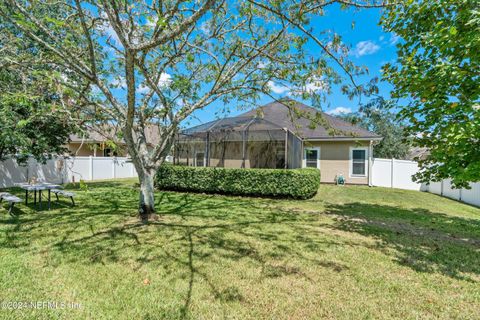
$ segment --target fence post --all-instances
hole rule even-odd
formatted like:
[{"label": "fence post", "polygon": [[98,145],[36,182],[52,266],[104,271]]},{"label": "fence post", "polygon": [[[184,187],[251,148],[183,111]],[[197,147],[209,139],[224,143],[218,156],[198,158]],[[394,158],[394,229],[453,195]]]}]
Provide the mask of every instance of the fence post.
[{"label": "fence post", "polygon": [[113,157],[112,160],[112,174],[114,180],[116,177],[115,167],[116,157]]},{"label": "fence post", "polygon": [[444,194],[444,180],[441,180],[441,194],[439,195],[443,196]]},{"label": "fence post", "polygon": [[93,180],[93,157],[91,156],[89,156],[89,180]]},{"label": "fence post", "polygon": [[391,188],[394,188],[394,164],[395,160],[393,157],[391,160]]}]

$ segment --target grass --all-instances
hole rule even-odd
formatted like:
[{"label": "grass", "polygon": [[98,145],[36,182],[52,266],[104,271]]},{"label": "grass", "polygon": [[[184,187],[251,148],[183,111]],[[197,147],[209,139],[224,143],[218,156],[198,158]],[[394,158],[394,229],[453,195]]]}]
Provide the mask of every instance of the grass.
[{"label": "grass", "polygon": [[294,201],[158,192],[156,196],[160,219],[147,225],[139,224],[135,216],[137,193],[133,180],[90,183],[87,191],[76,190],[78,207],[69,207],[67,199],[50,211],[36,211],[21,204],[15,210],[15,218],[6,214],[6,204],[0,212],[0,301],[42,301],[79,303],[81,308],[0,310],[0,319],[270,319],[282,318],[297,319],[319,318],[336,319],[383,318],[416,319],[420,318],[471,319],[480,317],[480,209],[430,194],[403,190],[353,186],[339,187],[322,185],[314,200]]}]

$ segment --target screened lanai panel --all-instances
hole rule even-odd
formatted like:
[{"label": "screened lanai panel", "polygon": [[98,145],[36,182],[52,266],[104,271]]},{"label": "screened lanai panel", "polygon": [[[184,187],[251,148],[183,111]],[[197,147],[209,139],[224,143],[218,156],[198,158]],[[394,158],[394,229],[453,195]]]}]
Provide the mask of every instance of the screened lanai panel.
[{"label": "screened lanai panel", "polygon": [[195,166],[201,164],[203,167],[203,163],[200,163],[202,158],[206,158],[206,145],[205,138],[200,135],[191,135],[179,134],[175,142],[174,146],[175,164],[182,165],[186,165]]},{"label": "screened lanai panel", "polygon": [[217,120],[183,131],[178,137],[175,144],[175,151],[177,159],[176,164],[195,166],[202,165],[216,167],[245,168],[292,168],[301,166],[301,140],[287,130],[273,123],[263,119],[254,117],[236,117]]},{"label": "screened lanai panel", "polygon": [[287,147],[287,167],[290,169],[300,168],[302,166],[303,150],[303,145],[302,140],[295,135],[289,131],[288,130]]},{"label": "screened lanai panel", "polygon": [[242,167],[243,161],[243,132],[221,130],[223,131],[218,131],[210,132],[208,136],[209,138],[209,156],[208,165],[214,167],[227,167],[238,168]]},{"label": "screened lanai panel", "polygon": [[269,129],[271,130],[265,129],[264,123],[257,123],[250,126],[246,134],[246,157],[248,160],[248,167],[253,168],[283,168],[285,163],[285,132],[281,129],[275,128]]}]

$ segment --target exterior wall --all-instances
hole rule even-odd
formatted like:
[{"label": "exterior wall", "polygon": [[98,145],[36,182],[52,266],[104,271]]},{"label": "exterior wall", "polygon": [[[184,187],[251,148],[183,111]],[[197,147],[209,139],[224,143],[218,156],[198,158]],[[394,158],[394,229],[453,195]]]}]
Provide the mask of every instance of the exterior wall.
[{"label": "exterior wall", "polygon": [[[92,156],[94,155],[94,151],[91,146],[85,143],[83,145],[79,143],[69,143],[67,147],[71,155],[82,156],[80,157],[88,156]],[[97,149],[97,151],[97,156],[99,153]],[[103,152],[102,155],[103,157]]]},{"label": "exterior wall", "polygon": [[[92,144],[84,143],[83,145],[80,143],[72,143],[72,142],[67,145],[68,151],[69,149],[69,154],[80,157],[90,156],[94,156],[95,154]],[[96,157],[104,157],[104,152],[103,148],[100,147],[102,146],[98,146],[96,152]],[[117,151],[117,156],[121,157],[125,157],[126,156],[126,152],[125,151],[121,149]]]},{"label": "exterior wall", "polygon": [[[320,160],[321,182],[324,183],[334,183],[336,175],[341,173],[345,178],[347,184],[368,184],[368,164],[365,177],[351,177],[350,172],[350,147],[369,147],[369,141],[361,141],[357,142],[353,141],[328,141],[322,142],[316,141],[306,142],[304,144],[304,148],[313,147],[320,147]],[[368,161],[368,150],[367,152],[367,163]]]}]

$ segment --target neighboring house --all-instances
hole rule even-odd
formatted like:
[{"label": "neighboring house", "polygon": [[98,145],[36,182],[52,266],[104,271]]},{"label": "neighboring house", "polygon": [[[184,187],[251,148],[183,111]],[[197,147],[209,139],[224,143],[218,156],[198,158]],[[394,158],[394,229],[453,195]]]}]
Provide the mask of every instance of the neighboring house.
[{"label": "neighboring house", "polygon": [[176,139],[174,151],[174,163],[183,165],[242,168],[287,168],[314,167],[321,169],[321,182],[334,183],[337,175],[343,174],[348,184],[369,184],[374,143],[381,140],[381,136],[290,99],[284,99],[277,102],[273,102],[235,117],[220,119],[185,130]]},{"label": "neighboring house", "polygon": [[67,146],[70,156],[82,156],[105,157],[122,156],[126,156],[127,154],[125,150],[123,142],[118,143],[115,149],[110,142],[111,140],[100,134],[92,131],[84,136],[72,135],[70,137],[70,141]]},{"label": "neighboring house", "polygon": [[425,147],[412,147],[409,151],[405,158],[405,160],[413,160],[411,161],[425,160],[430,153],[429,149]]},{"label": "neighboring house", "polygon": [[[127,157],[128,155],[125,143],[122,139],[118,139],[118,129],[112,126],[107,126],[103,129],[88,129],[83,136],[77,135],[71,135],[67,147],[71,156],[82,156],[105,157],[112,157],[116,156],[121,157]],[[149,141],[151,146],[155,145],[159,141],[158,128],[151,126],[147,130],[147,141]]]}]

